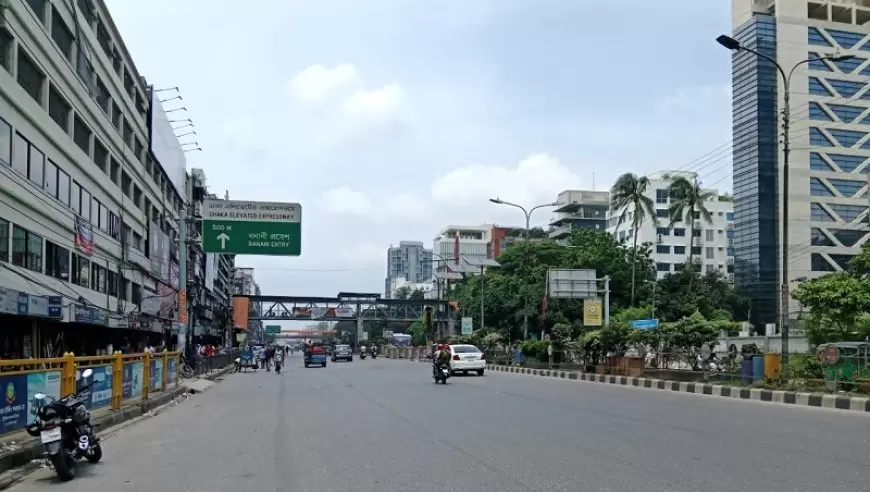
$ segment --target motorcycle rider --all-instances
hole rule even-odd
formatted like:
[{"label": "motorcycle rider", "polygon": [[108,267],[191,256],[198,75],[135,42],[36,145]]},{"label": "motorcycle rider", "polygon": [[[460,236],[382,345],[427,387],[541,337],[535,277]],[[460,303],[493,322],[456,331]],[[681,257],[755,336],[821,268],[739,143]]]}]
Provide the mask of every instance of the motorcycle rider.
[{"label": "motorcycle rider", "polygon": [[450,348],[448,344],[439,344],[434,354],[433,359],[433,374],[437,375],[439,370],[443,364],[449,366],[450,359],[451,357],[451,353]]}]

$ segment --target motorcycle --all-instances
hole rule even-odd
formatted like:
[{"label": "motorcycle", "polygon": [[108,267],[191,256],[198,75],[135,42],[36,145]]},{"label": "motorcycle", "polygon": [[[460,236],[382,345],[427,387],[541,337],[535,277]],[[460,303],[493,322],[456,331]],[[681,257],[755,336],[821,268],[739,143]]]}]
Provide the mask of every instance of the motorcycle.
[{"label": "motorcycle", "polygon": [[[91,420],[91,414],[80,395],[89,391],[93,381],[76,392],[58,400],[41,393],[34,394],[34,400],[38,408],[35,422],[25,427],[26,432],[31,436],[40,437],[45,450],[46,458],[61,480],[66,481],[75,479],[77,459],[84,458],[91,463],[98,463],[102,457],[100,438],[96,436]],[[85,379],[92,375],[92,369],[85,369],[80,376]]]},{"label": "motorcycle", "polygon": [[371,353],[371,357],[372,359],[376,359],[377,357],[377,351],[372,351]]},{"label": "motorcycle", "polygon": [[443,384],[447,384],[447,380],[450,376],[450,369],[449,365],[443,363],[433,369],[433,378],[436,384],[440,382]]},{"label": "motorcycle", "polygon": [[366,359],[367,355],[365,352],[361,352],[359,356],[362,360]]}]

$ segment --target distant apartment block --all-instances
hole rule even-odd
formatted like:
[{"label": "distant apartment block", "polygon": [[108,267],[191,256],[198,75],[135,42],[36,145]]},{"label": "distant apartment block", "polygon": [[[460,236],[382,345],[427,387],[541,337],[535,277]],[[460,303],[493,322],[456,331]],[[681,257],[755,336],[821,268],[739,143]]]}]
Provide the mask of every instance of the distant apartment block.
[{"label": "distant apartment block", "polygon": [[609,192],[599,191],[565,190],[559,194],[556,201],[557,207],[553,210],[554,215],[550,223],[550,238],[559,241],[566,241],[574,230],[583,229],[605,231],[607,227],[607,215],[609,207]]}]

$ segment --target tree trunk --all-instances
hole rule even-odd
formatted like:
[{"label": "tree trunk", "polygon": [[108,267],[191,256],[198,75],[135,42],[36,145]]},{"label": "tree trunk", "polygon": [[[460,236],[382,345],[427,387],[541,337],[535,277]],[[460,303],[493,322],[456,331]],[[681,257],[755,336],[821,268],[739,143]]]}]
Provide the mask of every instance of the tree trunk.
[{"label": "tree trunk", "polygon": [[638,227],[636,226],[634,227],[633,238],[632,263],[631,268],[631,307],[635,307],[636,278],[635,277],[636,269],[637,237],[638,231]]}]

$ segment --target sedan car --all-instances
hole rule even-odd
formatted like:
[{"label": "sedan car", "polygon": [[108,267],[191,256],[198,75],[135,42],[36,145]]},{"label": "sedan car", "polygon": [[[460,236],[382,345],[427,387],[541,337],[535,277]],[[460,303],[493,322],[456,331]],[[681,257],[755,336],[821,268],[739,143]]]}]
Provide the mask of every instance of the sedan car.
[{"label": "sedan car", "polygon": [[343,360],[349,362],[353,362],[353,354],[350,345],[336,345],[332,353],[331,359],[333,363],[339,360]]},{"label": "sedan car", "polygon": [[460,373],[466,375],[470,372],[476,372],[479,376],[483,376],[486,368],[486,362],[484,353],[477,347],[473,345],[450,345],[451,354],[450,369],[453,374]]}]

